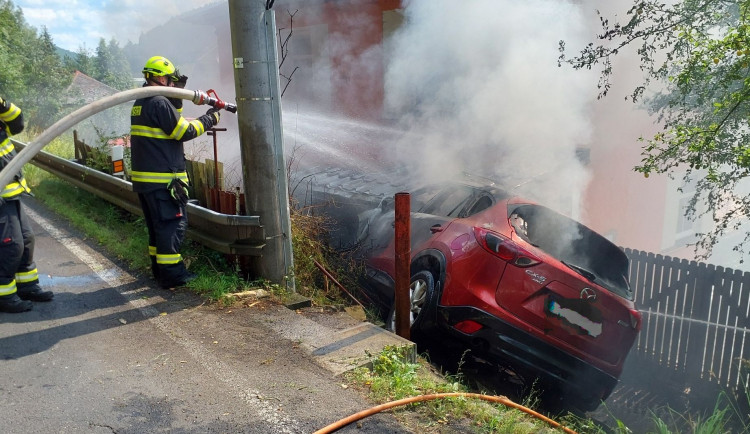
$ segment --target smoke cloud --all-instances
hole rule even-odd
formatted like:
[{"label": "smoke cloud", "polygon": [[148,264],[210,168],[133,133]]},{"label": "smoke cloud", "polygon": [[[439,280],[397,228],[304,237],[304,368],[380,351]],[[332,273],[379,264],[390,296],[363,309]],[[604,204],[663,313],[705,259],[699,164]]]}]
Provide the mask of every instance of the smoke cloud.
[{"label": "smoke cloud", "polygon": [[576,148],[588,146],[591,132],[590,103],[594,98],[591,75],[557,66],[557,46],[560,38],[581,46],[588,35],[580,8],[572,3],[550,0],[517,2],[508,0],[477,0],[470,2],[434,0],[429,2],[411,1],[405,7],[405,26],[394,37],[387,57],[386,96],[390,109],[401,114],[401,123],[419,132],[423,140],[399,143],[399,158],[420,162],[423,179],[442,178],[449,173],[469,172],[501,180],[506,187],[517,187],[535,199],[570,212],[571,195],[584,189],[588,180],[587,172],[576,158]]}]

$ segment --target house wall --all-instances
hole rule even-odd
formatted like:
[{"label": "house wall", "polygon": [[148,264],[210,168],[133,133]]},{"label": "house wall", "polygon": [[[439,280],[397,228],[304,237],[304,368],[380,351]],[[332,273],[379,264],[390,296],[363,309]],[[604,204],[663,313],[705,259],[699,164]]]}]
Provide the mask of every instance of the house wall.
[{"label": "house wall", "polygon": [[[290,100],[314,96],[316,106],[344,115],[360,119],[379,120],[382,116],[384,96],[384,65],[383,52],[384,28],[393,29],[384,20],[384,13],[400,8],[400,0],[358,0],[345,2],[324,2],[315,6],[299,4],[298,12],[292,16],[289,12],[276,14],[277,26],[283,33],[290,28],[295,32],[290,39],[290,54],[282,73],[296,67],[300,68],[292,78],[293,84],[290,88]],[[320,94],[321,86],[329,95]],[[294,6],[286,10],[295,11]]]},{"label": "house wall", "polygon": [[593,120],[594,133],[592,138],[590,171],[592,176],[583,201],[583,222],[621,246],[656,252],[661,251],[663,244],[662,235],[665,229],[665,199],[666,177],[653,174],[648,178],[632,169],[640,162],[641,145],[637,137],[649,137],[655,129],[647,115],[625,104],[614,101],[609,98],[594,103]]}]

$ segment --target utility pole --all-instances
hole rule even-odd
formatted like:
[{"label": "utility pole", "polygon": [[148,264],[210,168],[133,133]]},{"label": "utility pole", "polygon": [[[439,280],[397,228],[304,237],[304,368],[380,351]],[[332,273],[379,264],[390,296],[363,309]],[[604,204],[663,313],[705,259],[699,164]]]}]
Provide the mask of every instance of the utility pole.
[{"label": "utility pole", "polygon": [[291,228],[286,167],[284,159],[278,67],[278,57],[275,16],[272,10],[266,10],[266,1],[228,0],[238,119],[242,169],[245,194],[245,207],[247,215],[258,215],[265,234],[265,244],[261,256],[252,262],[250,271],[255,275],[294,290]]}]

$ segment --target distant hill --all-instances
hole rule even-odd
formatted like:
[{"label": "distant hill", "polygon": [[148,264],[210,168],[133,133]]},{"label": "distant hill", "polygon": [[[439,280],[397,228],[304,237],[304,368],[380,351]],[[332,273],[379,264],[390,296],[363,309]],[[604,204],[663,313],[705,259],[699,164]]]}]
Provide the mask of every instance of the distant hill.
[{"label": "distant hill", "polygon": [[77,55],[77,53],[72,52],[68,50],[55,46],[56,52],[64,61],[66,58],[70,58],[74,59]]}]

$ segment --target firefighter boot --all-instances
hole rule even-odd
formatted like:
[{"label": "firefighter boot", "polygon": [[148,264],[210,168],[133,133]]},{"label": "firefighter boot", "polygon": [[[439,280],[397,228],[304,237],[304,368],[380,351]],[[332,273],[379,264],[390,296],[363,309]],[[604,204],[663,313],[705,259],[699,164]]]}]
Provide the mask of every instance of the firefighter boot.
[{"label": "firefighter boot", "polygon": [[18,287],[17,292],[18,295],[21,299],[26,300],[41,302],[51,301],[54,296],[53,292],[49,291],[44,291],[38,283],[24,287]]},{"label": "firefighter boot", "polygon": [[177,282],[173,283],[162,283],[162,288],[167,289],[174,290],[172,289],[187,287],[188,283],[196,279],[198,276],[196,273],[187,272],[184,278]]},{"label": "firefighter boot", "polygon": [[0,296],[0,312],[14,313],[18,313],[27,311],[31,310],[33,306],[31,302],[22,300],[16,293],[8,295]]}]

